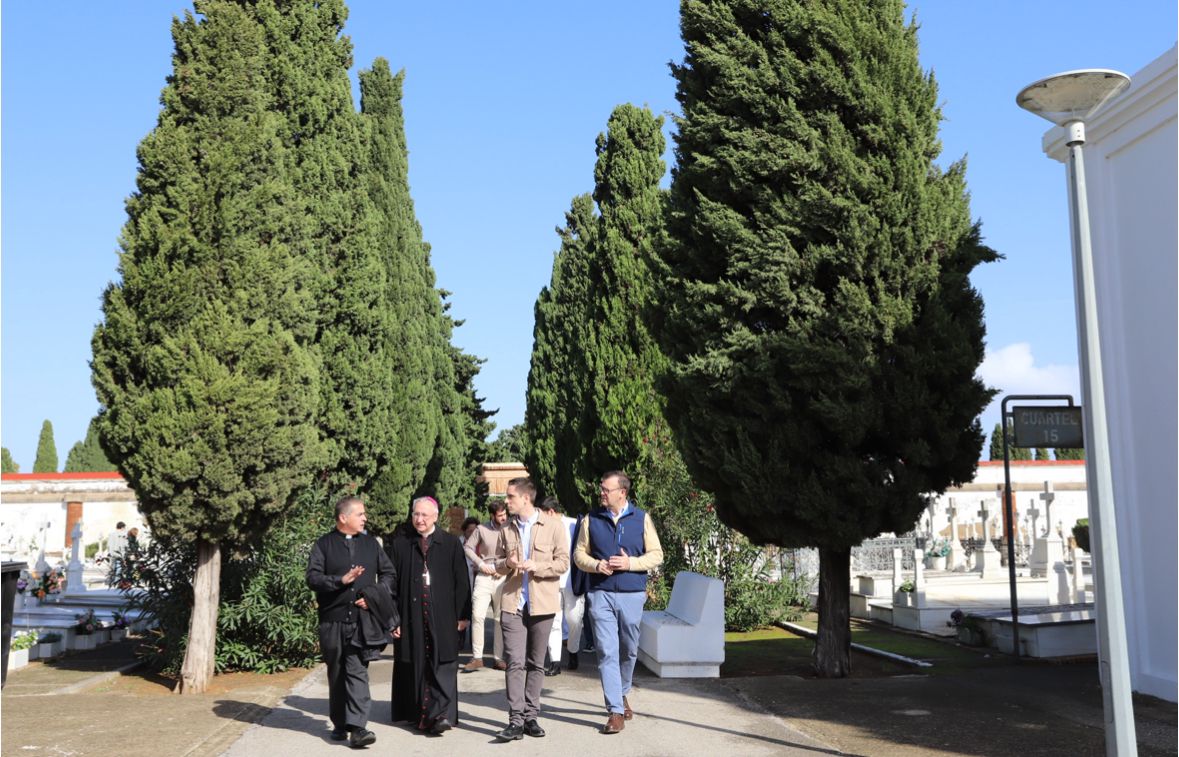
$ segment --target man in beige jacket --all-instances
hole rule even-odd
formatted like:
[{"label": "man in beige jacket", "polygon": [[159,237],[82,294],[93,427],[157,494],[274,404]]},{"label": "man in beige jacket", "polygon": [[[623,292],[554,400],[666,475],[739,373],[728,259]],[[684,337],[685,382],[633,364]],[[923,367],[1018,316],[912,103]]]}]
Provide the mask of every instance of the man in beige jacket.
[{"label": "man in beige jacket", "polygon": [[560,576],[568,569],[570,557],[567,530],[559,517],[549,516],[533,506],[537,490],[529,478],[515,478],[508,482],[505,499],[511,517],[501,530],[496,563],[498,572],[507,576],[502,592],[501,617],[507,666],[506,686],[509,714],[509,725],[495,736],[500,741],[520,740],[525,734],[542,738],[546,733],[537,722],[544,676],[544,660],[549,634],[561,601],[559,587]]}]

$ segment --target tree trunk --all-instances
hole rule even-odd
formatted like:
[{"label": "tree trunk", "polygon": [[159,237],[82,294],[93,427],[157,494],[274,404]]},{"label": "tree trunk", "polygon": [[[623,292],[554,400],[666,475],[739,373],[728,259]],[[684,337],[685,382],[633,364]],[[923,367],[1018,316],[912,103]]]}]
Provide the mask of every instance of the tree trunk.
[{"label": "tree trunk", "polygon": [[819,548],[820,567],[817,610],[819,615],[818,633],[814,651],[814,665],[817,676],[825,678],[841,678],[850,675],[850,548],[835,549]]},{"label": "tree trunk", "polygon": [[220,572],[220,544],[201,540],[197,543],[197,565],[193,581],[193,606],[189,628],[188,641],[182,666],[180,683],[176,691],[181,694],[199,694],[205,691],[214,673],[216,632],[219,604]]}]

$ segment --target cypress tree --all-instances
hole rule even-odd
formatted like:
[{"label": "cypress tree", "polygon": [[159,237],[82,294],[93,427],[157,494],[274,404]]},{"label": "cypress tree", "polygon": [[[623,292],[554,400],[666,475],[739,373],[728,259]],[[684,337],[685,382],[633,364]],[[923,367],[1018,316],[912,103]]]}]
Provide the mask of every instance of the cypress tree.
[{"label": "cypress tree", "polygon": [[1048,449],[1040,447],[1033,450],[1034,454],[1034,459],[1040,461],[1047,460],[1051,459]]},{"label": "cypress tree", "polygon": [[441,327],[435,305],[438,299],[420,225],[416,219],[408,181],[408,158],[402,106],[403,72],[393,76],[385,59],[377,58],[371,69],[360,73],[361,105],[370,150],[366,175],[368,193],[378,220],[377,237],[386,279],[381,301],[398,329],[388,331],[386,345],[396,383],[391,389],[391,432],[370,491],[370,523],[375,533],[388,534],[405,519],[411,497],[424,478],[435,448],[442,419],[440,400],[435,390],[432,332]]},{"label": "cypress tree", "polygon": [[8,448],[4,447],[0,449],[0,472],[5,473],[19,473],[19,465],[16,464]]},{"label": "cypress tree", "polygon": [[360,114],[354,108],[348,71],[352,63],[352,42],[341,33],[348,13],[343,0],[323,0],[315,3],[284,0],[262,0],[248,5],[266,33],[264,69],[273,99],[272,111],[283,116],[278,138],[287,146],[287,168],[302,221],[294,251],[316,266],[309,293],[317,306],[307,343],[314,345],[322,380],[317,418],[324,455],[323,477],[335,488],[364,489],[375,475],[395,431],[391,407],[397,392],[397,372],[387,351],[390,330],[399,328],[384,301],[386,272],[377,238],[378,215],[372,206],[364,176],[371,157]]},{"label": "cypress tree", "polygon": [[36,473],[58,472],[58,459],[51,422],[47,419],[43,423],[40,434],[32,471]]},{"label": "cypress tree", "polygon": [[534,341],[528,377],[525,426],[528,430],[523,456],[526,467],[540,489],[556,495],[570,513],[584,510],[592,501],[587,482],[595,476],[585,460],[581,431],[589,410],[587,354],[590,350],[590,263],[597,226],[592,197],[585,193],[574,198],[565,216],[565,226],[556,229],[561,244],[554,258],[550,284],[541,291],[534,308]]},{"label": "cypress tree", "polygon": [[662,425],[662,402],[653,385],[667,362],[650,334],[644,316],[652,295],[651,261],[663,234],[663,192],[658,185],[666,169],[661,157],[666,144],[661,129],[663,120],[646,109],[627,104],[616,107],[609,118],[607,132],[598,137],[594,197],[600,211],[590,261],[591,349],[586,352],[590,423],[582,424],[582,443],[589,470],[596,474],[615,469],[635,470],[642,464],[645,446]]},{"label": "cypress tree", "polygon": [[441,418],[433,452],[427,468],[425,479],[420,484],[414,496],[429,495],[435,497],[443,507],[472,503],[474,496],[474,482],[467,469],[467,459],[470,447],[467,435],[467,423],[461,391],[463,387],[457,377],[456,364],[458,350],[452,344],[453,329],[462,325],[448,314],[450,304],[446,300],[450,294],[444,290],[437,290],[435,300],[438,304],[435,314],[434,341],[430,353],[434,362],[435,378],[432,388],[439,403]]},{"label": "cypress tree", "polygon": [[1054,448],[1055,460],[1084,460],[1085,457],[1083,448]]},{"label": "cypress tree", "polygon": [[99,441],[96,420],[92,419],[88,427],[85,439],[75,444],[68,453],[64,470],[68,472],[94,472],[113,471],[117,468],[107,459]]},{"label": "cypress tree", "polygon": [[127,479],[152,530],[161,536],[195,543],[197,560],[193,582],[193,604],[179,691],[202,693],[213,673],[222,548],[238,549],[259,539],[273,519],[291,505],[295,491],[318,465],[316,360],[305,343],[314,332],[315,309],[307,294],[314,271],[300,254],[305,208],[288,178],[290,158],[282,139],[285,126],[264,75],[268,62],[265,30],[252,14],[256,8],[222,0],[206,0],[173,24],[173,71],[164,90],[157,127],[139,144],[137,190],[127,202],[128,219],[120,241],[120,280],[108,286],[103,297],[103,318],[93,337],[93,381],[101,404],[96,426],[103,449]]},{"label": "cypress tree", "polygon": [[673,68],[683,115],[678,125],[664,272],[651,323],[673,364],[668,379],[668,415],[691,474],[703,488],[714,491],[721,520],[759,543],[820,548],[819,627],[814,666],[823,677],[849,673],[848,568],[850,547],[883,531],[905,532],[916,520],[929,494],[971,480],[984,438],[976,418],[993,394],[974,378],[983,356],[982,302],[967,278],[976,265],[995,258],[971,223],[961,164],[942,172],[932,162],[939,152],[936,85],[918,63],[916,27],[904,25],[902,2],[697,0],[680,5],[686,60]]}]

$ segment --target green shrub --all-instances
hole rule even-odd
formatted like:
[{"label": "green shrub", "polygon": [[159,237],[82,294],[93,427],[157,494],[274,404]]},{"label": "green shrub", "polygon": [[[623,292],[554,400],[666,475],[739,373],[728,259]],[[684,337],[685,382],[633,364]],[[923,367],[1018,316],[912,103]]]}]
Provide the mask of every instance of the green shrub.
[{"label": "green shrub", "polygon": [[[314,595],[306,586],[304,577],[311,544],[331,527],[331,507],[319,493],[306,492],[289,512],[278,519],[259,545],[241,555],[223,557],[215,666],[218,672],[243,671],[272,672],[313,665],[318,659],[317,613]],[[153,668],[168,674],[177,674],[183,659],[192,604],[192,577],[195,564],[195,548],[157,537],[145,551],[123,558],[121,587],[133,607],[143,611],[152,627],[140,652]]]},{"label": "green shrub", "polygon": [[16,635],[11,639],[10,646],[10,651],[18,651],[30,649],[38,642],[38,635],[36,631],[31,630]]},{"label": "green shrub", "polygon": [[84,545],[84,555],[86,560],[93,560],[96,556],[101,546],[99,542]]},{"label": "green shrub", "polygon": [[1089,518],[1082,518],[1077,520],[1071,531],[1078,547],[1086,552],[1091,552],[1090,545]]}]

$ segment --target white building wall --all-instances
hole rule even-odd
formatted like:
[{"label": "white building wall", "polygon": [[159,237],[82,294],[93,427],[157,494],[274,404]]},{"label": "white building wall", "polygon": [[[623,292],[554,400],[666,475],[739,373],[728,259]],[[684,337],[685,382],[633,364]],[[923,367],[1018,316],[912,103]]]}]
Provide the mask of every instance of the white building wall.
[{"label": "white building wall", "polygon": [[[1086,125],[1085,159],[1112,464],[1112,481],[1118,520],[1118,537],[1133,689],[1172,701],[1177,700],[1177,535],[1179,531],[1179,499],[1176,476],[1177,447],[1179,335],[1176,297],[1179,268],[1177,145],[1176,48],[1172,49],[1132,76],[1132,86]],[[1063,129],[1051,129],[1044,137],[1045,153],[1063,163],[1068,159]]]}]

